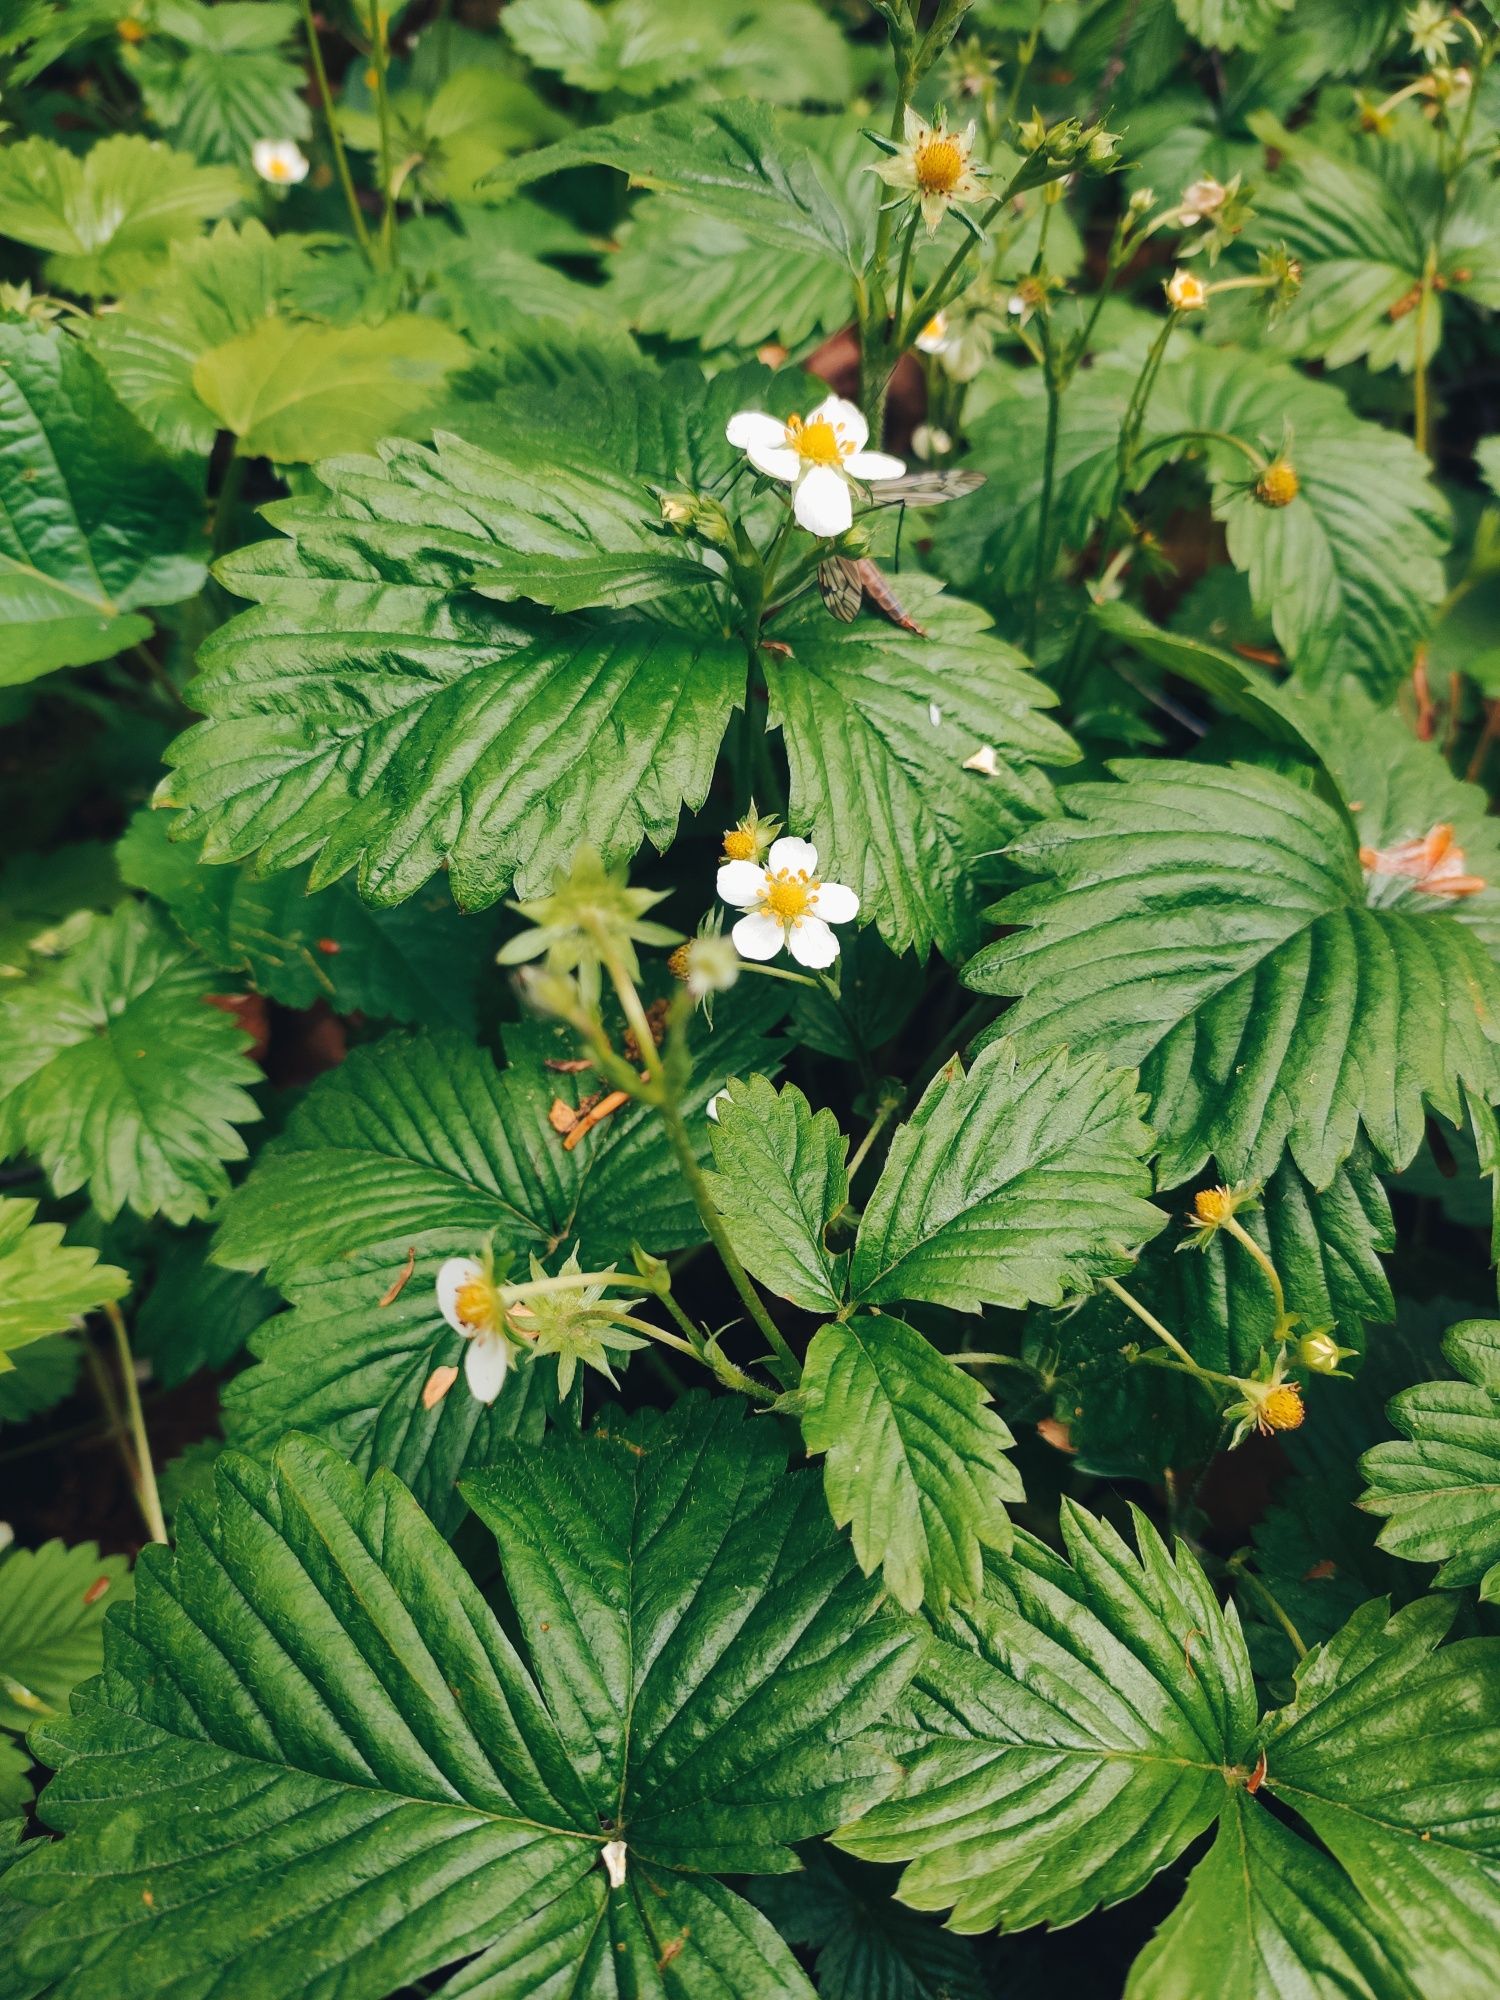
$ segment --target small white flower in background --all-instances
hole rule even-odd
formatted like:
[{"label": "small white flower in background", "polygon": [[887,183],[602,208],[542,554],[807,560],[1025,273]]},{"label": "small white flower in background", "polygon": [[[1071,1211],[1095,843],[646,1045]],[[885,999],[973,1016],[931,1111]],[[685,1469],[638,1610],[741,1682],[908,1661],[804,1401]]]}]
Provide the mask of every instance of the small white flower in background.
[{"label": "small white flower in background", "polygon": [[784,421],[759,411],[741,411],[732,416],[726,428],[727,441],[746,452],[756,470],[793,486],[793,513],[799,525],[816,536],[831,538],[844,533],[852,523],[852,482],[882,482],[903,476],[904,462],[882,452],[865,450],[869,427],[857,406],[831,394],[804,419],[795,415]]},{"label": "small white flower in background", "polygon": [[627,1843],[620,1838],[605,1843],[601,1851],[601,1862],[605,1869],[610,1888],[619,1888],[623,1886],[626,1876]]},{"label": "small white flower in background", "polygon": [[939,457],[946,457],[953,449],[953,441],[950,434],[940,427],[925,424],[915,426],[912,436],[912,447],[918,458],[927,461]]},{"label": "small white flower in background", "polygon": [[892,156],[868,168],[889,185],[916,197],[929,235],[935,235],[952,203],[971,203],[985,198],[986,191],[982,175],[989,170],[971,161],[976,124],[972,119],[962,133],[949,130],[941,112],[936,125],[930,125],[908,106],[905,116],[905,142]]},{"label": "small white flower in background", "polygon": [[998,776],[998,759],[995,747],[990,744],[984,744],[962,764],[964,769],[975,771],[987,777]]},{"label": "small white flower in background", "polygon": [[730,932],[736,949],[747,959],[770,960],[785,946],[799,963],[812,968],[827,967],[838,956],[839,945],[829,925],[851,921],[859,911],[859,897],[845,885],[819,880],[817,850],[810,842],[785,836],[772,845],[764,868],[751,861],[731,861],[719,868],[717,886],[720,897],[732,907],[746,912]]},{"label": "small white flower in background", "polygon": [[940,354],[949,342],[949,318],[946,312],[940,311],[927,322],[916,336],[914,344],[919,351],[930,354]]},{"label": "small white flower in background", "polygon": [[1189,227],[1206,218],[1217,214],[1228,198],[1229,190],[1214,178],[1206,176],[1194,182],[1185,189],[1175,217],[1178,227]]},{"label": "small white flower in background", "polygon": [[706,1115],[711,1122],[718,1123],[720,1116],[720,1105],[729,1100],[729,1094],[727,1090],[721,1090],[712,1096],[705,1107]]},{"label": "small white flower in background", "polygon": [[253,143],[251,157],[255,172],[269,183],[288,186],[300,184],[308,175],[311,164],[294,140],[259,139]]},{"label": "small white flower in background", "polygon": [[1164,288],[1168,303],[1174,311],[1181,312],[1201,310],[1206,308],[1208,296],[1207,285],[1191,272],[1179,269],[1165,283]]},{"label": "small white flower in background", "polygon": [[465,1338],[464,1372],[470,1391],[481,1403],[492,1404],[499,1395],[509,1368],[511,1353],[499,1292],[484,1266],[475,1258],[461,1257],[447,1259],[436,1274],[435,1289],[439,1308],[448,1324]]}]

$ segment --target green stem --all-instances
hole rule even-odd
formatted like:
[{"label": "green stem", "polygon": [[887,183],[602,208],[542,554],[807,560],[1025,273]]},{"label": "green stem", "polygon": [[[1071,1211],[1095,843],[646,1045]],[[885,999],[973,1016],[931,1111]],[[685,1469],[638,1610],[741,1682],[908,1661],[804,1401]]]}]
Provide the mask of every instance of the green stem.
[{"label": "green stem", "polygon": [[1049,553],[1060,418],[1061,388],[1052,361],[1050,335],[1044,332],[1044,370],[1047,407],[1043,467],[1032,597],[1025,651],[1035,657],[1043,595],[1050,572]]},{"label": "green stem", "polygon": [[1259,476],[1267,470],[1267,462],[1263,454],[1245,440],[1229,432],[1207,429],[1185,429],[1150,440],[1135,453],[1134,468],[1138,471],[1142,463],[1154,453],[1178,444],[1190,442],[1216,442],[1232,447],[1242,455]]},{"label": "green stem", "polygon": [[337,120],[328,79],[317,35],[311,0],[301,0],[303,18],[312,69],[329,134],[336,169],[359,247],[372,267],[374,261],[370,238],[359,204]]},{"label": "green stem", "polygon": [[381,11],[381,0],[369,0],[373,35],[373,65],[375,70],[379,135],[379,152],[383,202],[381,229],[382,256],[386,269],[393,269],[398,261],[395,227],[395,198],[393,177],[388,68],[389,53],[387,23]]},{"label": "green stem", "polygon": [[534,1297],[553,1296],[597,1286],[610,1286],[641,1291],[643,1282],[637,1272],[612,1272],[565,1273],[527,1281],[514,1285],[502,1284],[497,1287],[505,1306],[516,1305]]},{"label": "green stem", "polygon": [[1261,1600],[1285,1633],[1299,1660],[1304,1659],[1309,1649],[1292,1620],[1268,1586],[1250,1571],[1239,1558],[1230,1558],[1227,1568],[1237,1583],[1242,1583]]},{"label": "green stem", "polygon": [[1201,1367],[1181,1341],[1146,1307],[1131,1294],[1113,1277],[1106,1275],[1100,1280],[1101,1284],[1124,1304],[1130,1312],[1151,1330],[1169,1349],[1190,1372],[1207,1380],[1226,1380]]},{"label": "green stem", "polygon": [[903,1100],[898,1094],[885,1099],[879,1107],[867,1130],[847,1165],[846,1174],[847,1180],[851,1184],[881,1133],[900,1109]]},{"label": "green stem", "polygon": [[124,1396],[126,1420],[134,1449],[136,1496],[151,1539],[164,1544],[169,1540],[159,1494],[126,1325],[117,1305],[109,1301],[102,1307],[113,1334]]},{"label": "green stem", "polygon": [[919,205],[913,200],[909,222],[904,237],[890,322],[892,332],[901,326],[903,310],[907,294],[909,276],[915,236],[921,218]]},{"label": "green stem", "polygon": [[226,466],[215,501],[212,545],[215,558],[229,550],[235,515],[240,503],[250,461],[239,453],[238,446]]},{"label": "green stem", "polygon": [[1251,1256],[1263,1272],[1271,1288],[1276,1316],[1276,1337],[1282,1337],[1288,1323],[1288,1317],[1283,1283],[1273,1260],[1235,1216],[1231,1215],[1224,1219],[1222,1226]]}]

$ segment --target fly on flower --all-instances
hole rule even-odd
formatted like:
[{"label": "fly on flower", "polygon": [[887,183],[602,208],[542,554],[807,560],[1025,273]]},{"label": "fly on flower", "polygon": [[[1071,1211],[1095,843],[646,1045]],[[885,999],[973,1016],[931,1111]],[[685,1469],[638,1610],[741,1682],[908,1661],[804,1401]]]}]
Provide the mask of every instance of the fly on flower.
[{"label": "fly on flower", "polygon": [[758,411],[741,411],[732,416],[725,430],[729,443],[745,451],[757,471],[792,486],[793,514],[799,525],[816,536],[830,538],[843,534],[852,524],[852,485],[899,479],[905,472],[904,462],[883,452],[867,450],[868,424],[856,406],[831,394],[804,418],[794,415],[785,421]]},{"label": "fly on flower", "polygon": [[905,114],[905,140],[890,157],[868,168],[889,185],[915,198],[929,235],[934,236],[952,205],[972,203],[985,198],[984,177],[989,170],[971,159],[976,126],[972,120],[961,133],[948,128],[942,112],[933,126],[908,107]]},{"label": "fly on flower", "polygon": [[733,908],[745,912],[730,932],[736,949],[749,960],[770,960],[785,946],[799,963],[814,969],[832,965],[840,949],[830,925],[849,922],[859,913],[859,898],[848,886],[819,879],[817,849],[808,841],[784,836],[772,845],[764,868],[752,861],[730,861],[718,869],[718,895]]}]

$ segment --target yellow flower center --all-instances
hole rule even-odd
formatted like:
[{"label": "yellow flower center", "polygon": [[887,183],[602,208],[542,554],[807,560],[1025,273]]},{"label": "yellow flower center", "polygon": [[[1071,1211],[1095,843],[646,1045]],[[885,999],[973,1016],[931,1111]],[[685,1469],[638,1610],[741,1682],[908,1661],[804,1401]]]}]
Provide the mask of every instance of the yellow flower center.
[{"label": "yellow flower center", "polygon": [[819,883],[804,871],[784,870],[767,874],[764,892],[764,908],[785,924],[793,922],[808,912]]},{"label": "yellow flower center", "polygon": [[947,132],[937,131],[918,142],[913,163],[918,186],[924,194],[951,194],[965,171],[963,150],[958,140]]},{"label": "yellow flower center", "polygon": [[1234,1212],[1234,1203],[1230,1190],[1221,1187],[1201,1191],[1194,1197],[1194,1208],[1197,1218],[1203,1223],[1218,1224],[1228,1219]]},{"label": "yellow flower center", "polygon": [[474,1333],[494,1332],[498,1318],[493,1288],[487,1279],[480,1277],[468,1280],[458,1288],[454,1303],[456,1313],[467,1329]]},{"label": "yellow flower center", "polygon": [[285,181],[289,178],[290,170],[288,163],[282,157],[274,157],[268,161],[267,172],[271,180],[279,182]]},{"label": "yellow flower center", "polygon": [[756,843],[755,835],[747,829],[738,827],[725,833],[723,837],[723,852],[728,859],[739,861],[755,859]]},{"label": "yellow flower center", "polygon": [[1286,507],[1298,496],[1300,489],[1299,477],[1293,466],[1284,459],[1277,459],[1266,466],[1256,483],[1255,494],[1262,504],[1272,508]]},{"label": "yellow flower center", "polygon": [[1300,1387],[1290,1381],[1275,1388],[1264,1399],[1259,1412],[1259,1421],[1262,1430],[1283,1431],[1300,1427],[1304,1420],[1305,1414]]},{"label": "yellow flower center", "polygon": [[140,44],[146,37],[146,29],[142,23],[130,17],[126,17],[117,22],[117,32],[120,38],[130,44]]},{"label": "yellow flower center", "polygon": [[788,418],[786,429],[787,442],[803,460],[813,464],[836,466],[855,449],[853,441],[843,437],[843,425],[837,425],[822,417],[806,423],[797,415]]}]

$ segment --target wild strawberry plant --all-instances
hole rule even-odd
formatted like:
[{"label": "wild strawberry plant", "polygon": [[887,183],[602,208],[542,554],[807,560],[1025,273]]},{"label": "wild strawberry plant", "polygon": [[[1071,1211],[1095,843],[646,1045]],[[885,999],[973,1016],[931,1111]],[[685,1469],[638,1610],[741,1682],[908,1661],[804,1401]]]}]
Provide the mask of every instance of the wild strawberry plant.
[{"label": "wild strawberry plant", "polygon": [[0,1995],[19,2000],[534,2000],[874,2000],[1084,1991],[1145,2000],[1488,2000],[1500,1987],[1500,1334],[1491,1284],[1500,1147],[1500,838],[1489,810],[1500,724],[1500,450],[1491,312],[1500,302],[1500,8],[1425,0],[411,0],[14,0],[0,25],[7,119],[0,155],[0,773],[9,832],[0,896],[0,1457],[10,1538],[0,1559]]}]

